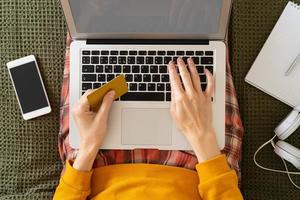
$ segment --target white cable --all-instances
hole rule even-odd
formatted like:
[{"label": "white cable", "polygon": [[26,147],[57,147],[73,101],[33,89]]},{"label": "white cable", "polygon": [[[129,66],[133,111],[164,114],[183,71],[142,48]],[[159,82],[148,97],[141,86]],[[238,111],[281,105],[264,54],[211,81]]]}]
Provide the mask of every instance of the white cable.
[{"label": "white cable", "polygon": [[291,183],[298,189],[300,189],[300,185],[299,187],[297,184],[295,184],[290,175],[290,173],[286,164],[285,160],[282,158],[281,158],[284,164],[285,168],[287,172],[288,177]]},{"label": "white cable", "polygon": [[274,169],[264,167],[261,165],[256,161],[256,157],[259,151],[264,148],[267,144],[271,143],[274,149],[275,147],[274,141],[273,141],[276,136],[275,134],[272,138],[260,146],[256,151],[253,158],[255,164],[260,168],[264,170],[278,173],[282,173],[287,174],[290,181],[297,189],[300,189],[300,186],[294,183],[290,175],[292,174],[295,175],[300,175],[300,172],[291,172],[289,171],[287,166],[286,163],[283,158],[280,157],[282,160],[284,164],[286,171],[285,171]]}]

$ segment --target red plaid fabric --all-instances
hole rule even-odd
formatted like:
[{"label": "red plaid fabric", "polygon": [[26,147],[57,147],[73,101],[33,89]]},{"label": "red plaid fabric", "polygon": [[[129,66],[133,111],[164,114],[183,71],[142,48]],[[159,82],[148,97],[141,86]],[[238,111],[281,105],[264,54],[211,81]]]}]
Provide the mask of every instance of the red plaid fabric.
[{"label": "red plaid fabric", "polygon": [[[197,163],[197,159],[192,151],[165,151],[150,149],[137,149],[135,150],[100,150],[94,163],[94,167],[124,163],[148,163],[166,165],[181,167],[195,170],[195,166]],[[239,108],[230,68],[229,60],[227,58],[227,68],[226,99],[226,117],[225,121],[226,125],[226,144],[222,152],[226,154],[229,163],[237,172],[239,179],[241,174],[240,169],[241,151],[242,137],[244,132],[239,112]],[[72,159],[76,156],[77,150],[71,148],[69,142],[69,74],[70,64],[69,49],[71,40],[69,34],[67,36],[64,76],[61,94],[60,120],[59,143],[59,151],[61,159],[64,164],[67,159]]]}]

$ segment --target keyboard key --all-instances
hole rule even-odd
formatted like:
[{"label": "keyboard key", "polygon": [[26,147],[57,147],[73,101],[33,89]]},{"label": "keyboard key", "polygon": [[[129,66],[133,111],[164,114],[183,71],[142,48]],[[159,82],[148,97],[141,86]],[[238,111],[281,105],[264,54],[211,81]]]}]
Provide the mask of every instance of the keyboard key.
[{"label": "keyboard key", "polygon": [[151,82],[151,75],[149,74],[144,74],[143,77],[143,82]]},{"label": "keyboard key", "polygon": [[175,64],[177,64],[178,57],[176,56],[177,57],[173,57],[172,59]]},{"label": "keyboard key", "polygon": [[108,57],[104,56],[100,56],[100,64],[108,64]]},{"label": "keyboard key", "polygon": [[214,52],[212,51],[207,51],[206,50],[205,55],[209,56],[213,56],[214,54]]},{"label": "keyboard key", "polygon": [[139,65],[136,65],[132,66],[132,73],[140,73],[140,66]]},{"label": "keyboard key", "polygon": [[200,64],[199,61],[199,57],[192,57],[194,64],[197,64],[195,65]]},{"label": "keyboard key", "polygon": [[82,72],[85,73],[93,73],[94,71],[94,65],[83,65],[82,68]]},{"label": "keyboard key", "polygon": [[114,73],[121,73],[121,66],[119,65],[115,65],[114,68]]},{"label": "keyboard key", "polygon": [[144,57],[137,57],[137,64],[144,64],[145,60]]},{"label": "keyboard key", "polygon": [[166,91],[171,91],[171,88],[170,83],[167,83],[166,86]]},{"label": "keyboard key", "polygon": [[202,51],[196,51],[196,55],[199,56],[203,56],[204,54],[204,52]]},{"label": "keyboard key", "polygon": [[156,56],[154,55],[156,55],[156,51],[148,51],[148,55]]},{"label": "keyboard key", "polygon": [[156,89],[156,87],[154,83],[148,83],[148,91],[155,91]]},{"label": "keyboard key", "polygon": [[101,83],[93,83],[93,89],[97,89],[97,88],[101,87]]},{"label": "keyboard key", "polygon": [[161,83],[158,83],[157,86],[157,91],[164,91],[165,89],[165,84]]},{"label": "keyboard key", "polygon": [[131,57],[127,57],[127,63],[130,64],[135,64],[135,57],[129,56]]},{"label": "keyboard key", "polygon": [[153,62],[153,57],[146,57],[146,64],[153,64],[154,60]]},{"label": "keyboard key", "polygon": [[172,57],[164,57],[164,64],[169,64],[169,63],[172,59]]},{"label": "keyboard key", "polygon": [[82,81],[93,82],[97,81],[96,80],[96,74],[82,74]]},{"label": "keyboard key", "polygon": [[152,75],[152,82],[160,82],[160,75],[156,74]]},{"label": "keyboard key", "polygon": [[134,77],[134,82],[142,82],[142,75],[140,74],[135,74]]},{"label": "keyboard key", "polygon": [[185,56],[186,57],[182,57],[182,58],[185,64],[186,62],[187,64],[187,61],[189,57]]},{"label": "keyboard key", "polygon": [[108,82],[115,78],[115,75],[113,74],[107,74],[107,82]]},{"label": "keyboard key", "polygon": [[84,56],[82,58],[82,64],[90,64],[90,57]]},{"label": "keyboard key", "polygon": [[112,70],[112,65],[105,65],[105,73],[112,73],[113,69]]},{"label": "keyboard key", "polygon": [[149,73],[149,66],[145,65],[141,66],[141,73]]},{"label": "keyboard key", "polygon": [[123,68],[123,73],[130,73],[131,69],[130,71],[131,67],[128,65],[124,65]]},{"label": "keyboard key", "polygon": [[146,83],[139,83],[138,86],[139,91],[146,91]]},{"label": "keyboard key", "polygon": [[159,51],[158,50],[157,55],[166,55],[166,52],[164,51]]},{"label": "keyboard key", "polygon": [[205,68],[209,70],[212,75],[213,73],[213,66],[206,66]]},{"label": "keyboard key", "polygon": [[171,93],[167,92],[169,93],[166,93],[166,101],[171,101]]},{"label": "keyboard key", "polygon": [[137,51],[129,51],[129,55],[137,55]]},{"label": "keyboard key", "polygon": [[85,92],[84,90],[82,93],[82,97],[85,93]]},{"label": "keyboard key", "polygon": [[125,56],[122,56],[118,57],[118,64],[126,64],[126,57]]},{"label": "keyboard key", "polygon": [[100,51],[98,51],[94,50],[93,52],[92,50],[92,55],[100,55]]},{"label": "keyboard key", "polygon": [[167,51],[167,55],[173,55],[171,56],[175,55],[175,51]]},{"label": "keyboard key", "polygon": [[161,66],[159,66],[159,73],[168,73],[167,66],[163,65]]},{"label": "keyboard key", "polygon": [[98,74],[98,81],[101,82],[106,82],[106,75],[104,74]]},{"label": "keyboard key", "polygon": [[204,66],[196,66],[197,72],[200,74],[204,73]]},{"label": "keyboard key", "polygon": [[169,75],[168,74],[164,74],[160,76],[162,77],[162,82],[170,82]]},{"label": "keyboard key", "polygon": [[133,75],[131,74],[125,74],[125,78],[127,82],[133,82]]},{"label": "keyboard key", "polygon": [[193,56],[194,55],[194,51],[186,51],[186,55],[189,56]]},{"label": "keyboard key", "polygon": [[103,73],[104,69],[103,71],[104,67],[103,65],[96,65],[96,72],[99,73]]},{"label": "keyboard key", "polygon": [[158,66],[156,66],[152,65],[151,67],[150,65],[150,73],[158,73]]},{"label": "keyboard key", "polygon": [[103,50],[105,51],[101,51],[101,55],[109,55],[109,51]]},{"label": "keyboard key", "polygon": [[202,91],[205,91],[207,87],[207,84],[201,84]]},{"label": "keyboard key", "polygon": [[163,57],[155,57],[155,64],[163,64]]},{"label": "keyboard key", "polygon": [[92,58],[91,56],[91,63],[94,64],[99,64],[99,57],[97,56],[98,57],[93,56]]},{"label": "keyboard key", "polygon": [[82,90],[85,90],[92,89],[92,83],[82,83]]},{"label": "keyboard key", "polygon": [[145,51],[140,51],[139,50],[138,55],[147,55],[147,52]]},{"label": "keyboard key", "polygon": [[110,55],[118,55],[118,51],[114,50],[112,50],[111,52],[110,50]]},{"label": "keyboard key", "polygon": [[122,50],[124,51],[120,51],[120,55],[128,55],[128,51],[126,51]]},{"label": "keyboard key", "polygon": [[129,86],[129,90],[132,91],[137,91],[137,84],[135,83],[130,83]]},{"label": "keyboard key", "polygon": [[112,56],[110,57],[109,58],[109,64],[117,64],[118,62],[118,58],[116,56]]},{"label": "keyboard key", "polygon": [[184,51],[177,51],[176,54],[178,56],[184,56],[185,55]]},{"label": "keyboard key", "polygon": [[84,50],[83,52],[82,50],[82,55],[90,55],[90,51],[86,50]]},{"label": "keyboard key", "polygon": [[213,57],[201,57],[201,64],[211,64],[209,65],[213,64]]},{"label": "keyboard key", "polygon": [[159,92],[129,92],[124,95],[120,97],[121,101],[164,101],[164,96],[165,96],[163,92],[157,93]]},{"label": "keyboard key", "polygon": [[205,83],[206,81],[206,75],[199,75],[201,83]]}]

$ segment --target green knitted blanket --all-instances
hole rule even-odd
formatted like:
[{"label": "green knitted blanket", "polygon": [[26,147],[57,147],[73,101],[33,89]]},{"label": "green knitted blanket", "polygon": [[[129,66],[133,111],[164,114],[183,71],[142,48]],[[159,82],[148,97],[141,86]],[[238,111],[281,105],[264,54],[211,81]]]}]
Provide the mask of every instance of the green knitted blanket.
[{"label": "green knitted blanket", "polygon": [[[0,7],[0,150],[0,199],[51,199],[59,178],[62,167],[57,150],[57,137],[59,129],[59,114],[60,92],[64,62],[66,26],[61,8],[58,0],[0,0]],[[256,148],[273,135],[273,129],[284,116],[291,110],[282,103],[246,84],[243,79],[287,2],[286,0],[234,0],[230,29],[231,53],[232,68],[240,104],[242,117],[245,127],[245,134],[243,143],[242,178],[242,190],[246,199],[296,199],[300,197],[300,191],[296,190],[289,182],[286,176],[262,171],[253,164],[252,157]],[[51,114],[29,121],[23,121],[18,106],[5,64],[9,61],[30,54],[36,55],[51,104],[53,110]],[[267,148],[258,158],[262,163],[271,167],[282,168],[282,163],[273,153],[271,148]],[[300,136],[298,130],[288,141],[300,148]]]}]

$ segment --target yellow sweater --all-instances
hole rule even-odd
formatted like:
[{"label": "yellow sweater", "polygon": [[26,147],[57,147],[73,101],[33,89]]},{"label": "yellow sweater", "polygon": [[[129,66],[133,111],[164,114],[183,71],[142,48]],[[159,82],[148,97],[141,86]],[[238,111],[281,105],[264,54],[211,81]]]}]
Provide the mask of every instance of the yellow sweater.
[{"label": "yellow sweater", "polygon": [[113,200],[117,199],[128,200],[135,200],[133,199],[143,200],[147,199],[156,200],[228,200],[244,199],[243,198],[238,188],[238,183],[236,173],[228,167],[224,154],[213,159],[197,165],[196,168],[197,172],[182,168],[169,166],[150,164],[123,164],[106,166],[97,168],[89,172],[84,172],[78,171],[71,167],[71,163],[67,161],[66,170],[60,181],[59,185],[54,196],[54,200],[82,200],[86,199],[101,200]]}]

